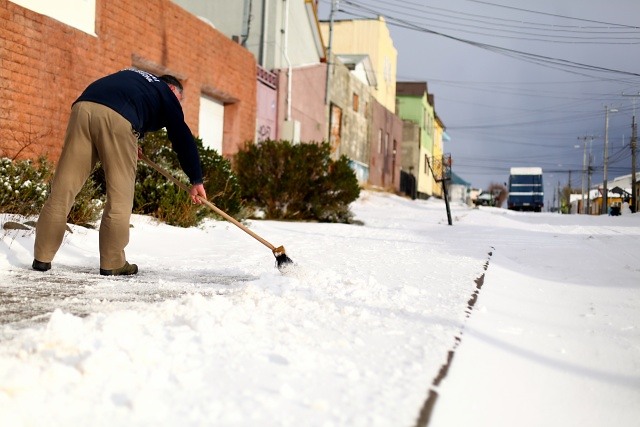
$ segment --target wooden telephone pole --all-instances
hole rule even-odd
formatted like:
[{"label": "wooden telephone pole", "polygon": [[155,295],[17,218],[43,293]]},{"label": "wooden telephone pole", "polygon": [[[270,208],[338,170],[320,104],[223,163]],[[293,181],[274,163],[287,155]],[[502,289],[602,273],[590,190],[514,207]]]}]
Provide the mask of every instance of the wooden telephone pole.
[{"label": "wooden telephone pole", "polygon": [[636,98],[640,97],[640,93],[633,95],[625,95],[623,92],[622,96],[633,97],[633,112],[632,125],[631,152],[631,194],[632,192],[630,207],[632,212],[634,213],[638,211],[637,189],[636,170],[636,162],[637,140],[637,123],[636,119],[635,106]]},{"label": "wooden telephone pole", "polygon": [[437,183],[441,183],[443,192],[443,196],[445,203],[448,221],[448,225],[452,226],[452,219],[448,196],[448,186],[451,179],[451,154],[444,154],[441,159],[433,159],[433,166],[431,160],[427,156],[427,163],[433,177]]}]

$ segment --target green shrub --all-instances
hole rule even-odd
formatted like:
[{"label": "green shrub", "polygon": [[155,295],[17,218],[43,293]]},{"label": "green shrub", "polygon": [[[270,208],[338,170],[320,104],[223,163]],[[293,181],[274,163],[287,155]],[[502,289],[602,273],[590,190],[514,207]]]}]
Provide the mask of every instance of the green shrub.
[{"label": "green shrub", "polygon": [[241,214],[243,207],[240,187],[237,177],[233,171],[231,163],[212,149],[203,147],[201,140],[196,139],[200,148],[199,149],[204,178],[204,184],[208,199],[218,207],[230,215],[240,219]]},{"label": "green shrub", "polygon": [[348,207],[351,202],[357,199],[360,190],[355,174],[348,165],[348,159],[344,156],[337,161],[332,161],[330,157],[330,145],[326,143],[292,144],[288,141],[276,141],[269,140],[256,144],[248,144],[235,157],[235,168],[244,201],[253,208],[263,210],[267,219],[313,220],[339,222],[349,222],[352,217]]},{"label": "green shrub", "polygon": [[360,193],[360,188],[355,174],[349,163],[349,159],[345,156],[341,156],[339,160],[331,163],[326,178],[322,182],[322,186],[320,190],[314,198],[312,204],[315,216],[321,221],[332,222],[342,222],[349,223],[353,219],[353,215],[349,209],[349,204],[357,199]]},{"label": "green shrub", "polygon": [[39,213],[46,199],[49,192],[48,181],[52,175],[53,171],[52,164],[42,157],[38,161],[26,160],[13,161],[8,158],[0,158],[0,211],[4,213],[11,213],[24,215],[26,216],[35,215]]},{"label": "green shrub", "polygon": [[[136,189],[134,201],[134,212],[153,216],[169,224],[183,227],[196,226],[204,217],[216,215],[207,206],[193,205],[187,192],[180,189],[163,176],[143,162],[139,162],[137,172]],[[200,139],[196,137],[196,142],[200,156],[204,179],[204,185],[209,200],[231,216],[238,217],[242,209],[239,186],[231,168],[229,161],[225,159],[214,150],[204,147]],[[167,137],[166,131],[160,131],[147,133],[142,144],[145,154],[156,163],[189,186],[188,179],[182,170],[176,155],[171,148],[171,143]]]},{"label": "green shrub", "polygon": [[[140,163],[138,167],[133,209],[133,213],[152,216],[168,224],[183,227],[188,227],[197,225],[204,215],[200,210],[192,206],[189,195],[168,181],[164,177],[160,176],[151,168]],[[177,170],[171,172],[178,176]]]},{"label": "green shrub", "polygon": [[100,217],[104,203],[105,197],[101,189],[96,183],[91,175],[76,197],[75,202],[68,216],[67,221],[73,224],[81,225],[87,227],[91,227],[96,220]]},{"label": "green shrub", "polygon": [[[4,213],[12,213],[27,216],[38,215],[43,206],[50,191],[49,182],[53,175],[53,165],[43,156],[36,161],[30,160],[23,160],[13,161],[7,158],[0,159],[0,210]],[[78,195],[68,217],[68,222],[85,225],[94,222],[100,214],[102,203],[99,190],[92,179],[89,179]]]}]

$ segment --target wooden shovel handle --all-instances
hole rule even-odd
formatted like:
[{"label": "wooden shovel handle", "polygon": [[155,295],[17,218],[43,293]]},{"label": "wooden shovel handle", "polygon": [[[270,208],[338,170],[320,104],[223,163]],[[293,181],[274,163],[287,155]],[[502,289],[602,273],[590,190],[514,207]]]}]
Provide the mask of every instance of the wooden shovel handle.
[{"label": "wooden shovel handle", "polygon": [[[281,246],[277,248],[273,245],[246,227],[234,218],[223,211],[205,198],[200,196],[196,196],[201,202],[228,221],[232,223],[267,247],[277,256],[282,253],[284,253],[284,248]],[[174,176],[172,174],[155,163],[145,154],[141,151],[139,151],[139,158],[151,167],[182,189],[188,193],[190,192],[190,188]]]}]

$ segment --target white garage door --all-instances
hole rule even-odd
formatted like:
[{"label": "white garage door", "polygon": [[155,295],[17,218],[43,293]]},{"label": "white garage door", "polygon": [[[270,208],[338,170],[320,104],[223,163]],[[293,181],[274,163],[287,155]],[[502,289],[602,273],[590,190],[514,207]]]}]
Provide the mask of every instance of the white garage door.
[{"label": "white garage door", "polygon": [[224,105],[220,102],[207,96],[201,96],[200,100],[199,121],[199,136],[203,141],[203,146],[214,149],[220,154],[222,154],[224,115]]}]

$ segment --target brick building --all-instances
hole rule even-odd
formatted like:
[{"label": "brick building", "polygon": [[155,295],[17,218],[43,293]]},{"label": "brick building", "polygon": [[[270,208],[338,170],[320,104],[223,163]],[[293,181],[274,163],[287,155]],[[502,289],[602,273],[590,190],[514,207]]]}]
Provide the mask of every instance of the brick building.
[{"label": "brick building", "polygon": [[[103,0],[75,1],[95,7],[85,27],[81,29],[35,11],[41,3],[30,0],[0,1],[0,156],[23,158],[45,155],[55,162],[59,156],[72,102],[90,82],[104,75],[132,66],[158,74],[169,73],[183,80],[186,98],[183,104],[186,121],[194,134],[219,132],[219,150],[229,158],[246,142],[254,140],[256,117],[256,61],[251,53],[219,32],[210,25],[168,0]],[[218,106],[216,117],[209,118],[202,107],[206,103]]]}]

